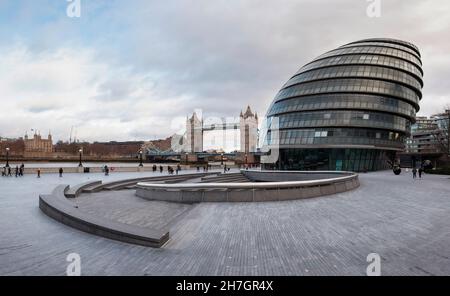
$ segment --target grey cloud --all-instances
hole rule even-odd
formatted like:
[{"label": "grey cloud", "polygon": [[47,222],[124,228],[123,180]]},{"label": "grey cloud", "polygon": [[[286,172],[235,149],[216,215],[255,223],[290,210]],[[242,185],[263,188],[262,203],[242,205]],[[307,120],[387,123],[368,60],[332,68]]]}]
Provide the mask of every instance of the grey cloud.
[{"label": "grey cloud", "polygon": [[[157,135],[164,137],[172,132],[167,126],[174,116],[183,116],[197,108],[201,108],[206,116],[236,116],[248,103],[260,114],[264,114],[279,88],[303,65],[324,52],[355,40],[371,37],[390,37],[408,40],[419,46],[422,52],[425,72],[425,85],[422,112],[428,115],[443,106],[450,99],[446,80],[450,73],[450,61],[447,57],[450,49],[450,23],[448,19],[450,4],[447,0],[426,1],[420,0],[396,0],[382,1],[382,14],[380,18],[370,18],[365,14],[369,2],[362,0],[327,1],[323,0],[244,1],[206,0],[185,1],[133,0],[129,1],[110,1],[107,6],[88,4],[84,7],[82,19],[77,23],[59,19],[42,28],[42,33],[46,36],[43,48],[57,47],[64,43],[76,42],[97,49],[96,58],[114,66],[130,69],[131,80],[121,77],[113,78],[100,84],[94,101],[106,104],[102,110],[90,110],[89,105],[81,116],[86,122],[92,118],[118,119],[125,124],[136,122],[151,122],[155,114],[146,110],[157,110],[158,124],[145,127],[145,131],[131,129],[130,138]],[[137,98],[133,92],[144,84],[148,87]],[[58,40],[63,34],[58,29],[59,23],[68,33]],[[136,77],[149,77],[143,80],[136,80]],[[39,43],[37,38],[28,41]]]}]

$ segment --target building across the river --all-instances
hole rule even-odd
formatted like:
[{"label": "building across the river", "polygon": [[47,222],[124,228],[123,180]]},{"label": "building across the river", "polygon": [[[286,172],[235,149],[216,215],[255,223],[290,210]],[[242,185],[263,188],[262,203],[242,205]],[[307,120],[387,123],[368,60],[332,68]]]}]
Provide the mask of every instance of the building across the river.
[{"label": "building across the river", "polygon": [[47,139],[42,138],[41,134],[36,132],[30,139],[26,133],[24,140],[24,151],[23,156],[26,158],[42,158],[51,157],[54,151],[53,144],[52,136],[49,132]]}]

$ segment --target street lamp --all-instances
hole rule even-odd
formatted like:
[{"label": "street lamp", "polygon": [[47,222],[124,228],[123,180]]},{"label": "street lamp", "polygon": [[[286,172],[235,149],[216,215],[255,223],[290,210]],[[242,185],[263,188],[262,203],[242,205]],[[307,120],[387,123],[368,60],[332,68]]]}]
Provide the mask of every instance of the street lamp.
[{"label": "street lamp", "polygon": [[79,165],[77,166],[82,167],[83,167],[82,162],[82,154],[83,150],[80,148],[78,152],[79,152]]},{"label": "street lamp", "polygon": [[9,168],[9,153],[10,149],[8,146],[6,149],[6,167]]},{"label": "street lamp", "polygon": [[141,149],[139,152],[140,158],[140,162],[139,167],[143,167],[143,152]]}]

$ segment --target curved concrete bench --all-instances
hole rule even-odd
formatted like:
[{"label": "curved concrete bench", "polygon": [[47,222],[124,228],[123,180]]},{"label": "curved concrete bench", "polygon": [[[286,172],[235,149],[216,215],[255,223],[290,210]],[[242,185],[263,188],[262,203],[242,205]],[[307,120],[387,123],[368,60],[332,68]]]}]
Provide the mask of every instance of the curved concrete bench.
[{"label": "curved concrete bench", "polygon": [[330,178],[316,180],[273,182],[226,183],[199,183],[165,184],[137,183],[136,195],[145,199],[187,203],[202,202],[248,202],[271,201],[279,201],[308,198],[344,192],[359,187],[359,180],[357,174],[349,172],[335,173],[337,172],[321,172],[323,176],[335,176]]},{"label": "curved concrete bench", "polygon": [[83,183],[77,185],[69,188],[65,194],[66,197],[69,198],[74,198],[78,196],[84,189],[101,184],[102,184],[102,181],[98,180],[94,181],[90,181]]},{"label": "curved concrete bench", "polygon": [[59,185],[50,195],[39,195],[39,207],[46,215],[62,223],[85,232],[108,238],[124,242],[157,248],[161,247],[169,238],[169,231],[163,230],[155,230],[142,227],[125,224],[92,215],[81,211],[77,208],[76,204],[67,199],[65,195],[69,189],[69,185]]}]

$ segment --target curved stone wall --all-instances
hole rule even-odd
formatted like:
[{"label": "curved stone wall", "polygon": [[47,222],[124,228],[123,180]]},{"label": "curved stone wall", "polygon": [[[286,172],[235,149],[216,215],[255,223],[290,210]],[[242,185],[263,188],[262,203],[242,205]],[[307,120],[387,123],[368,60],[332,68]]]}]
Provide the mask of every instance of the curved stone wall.
[{"label": "curved stone wall", "polygon": [[[359,187],[358,174],[347,172],[301,172],[243,171],[242,173],[255,182],[245,183],[194,183],[172,184],[138,183],[136,190],[136,195],[144,199],[186,203],[205,202],[253,202],[290,200],[315,197],[343,192]],[[290,180],[288,181],[278,181],[280,180]]]}]

